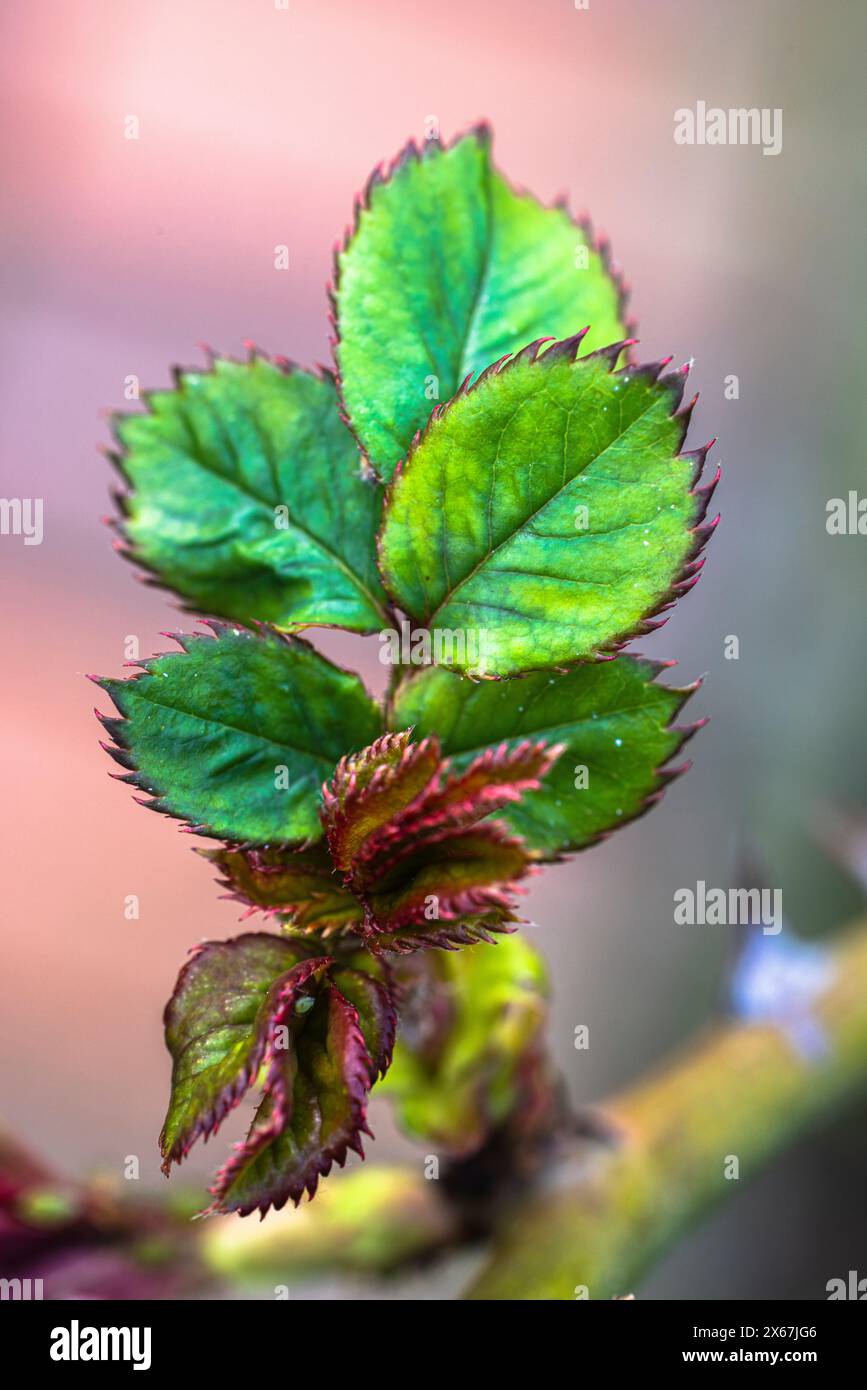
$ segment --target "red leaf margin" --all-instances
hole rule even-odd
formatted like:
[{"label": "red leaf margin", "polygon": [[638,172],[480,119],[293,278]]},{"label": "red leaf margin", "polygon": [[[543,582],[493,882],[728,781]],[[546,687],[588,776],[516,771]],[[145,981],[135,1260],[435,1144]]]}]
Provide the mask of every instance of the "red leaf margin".
[{"label": "red leaf margin", "polygon": [[[158,1141],[163,1159],[161,1169],[167,1177],[173,1163],[180,1164],[200,1137],[206,1142],[215,1134],[230,1111],[238,1106],[252,1085],[261,1066],[268,1057],[274,1034],[273,1019],[269,1016],[246,1060],[231,1083],[224,1087],[211,1108],[201,1113],[191,1125],[177,1137],[167,1152],[164,1141],[165,1127]],[[173,1008],[189,976],[195,969],[207,951],[263,939],[271,943],[285,944],[288,957],[297,953],[297,944],[266,933],[245,933],[228,941],[205,941],[193,948],[179,974],[172,994],[164,1009],[163,1024],[168,1029]],[[276,1002],[283,1010],[283,996],[288,991],[293,1002],[298,989],[312,977],[315,968],[324,969],[332,962],[328,957],[296,961],[276,980],[287,978],[287,983],[277,996]],[[294,977],[297,970],[298,978],[289,982],[288,977]]]},{"label": "red leaf margin", "polygon": [[291,1100],[284,1083],[280,1054],[273,1052],[264,1087],[265,1097],[273,1100],[273,1109],[264,1124],[258,1124],[255,1117],[246,1139],[235,1144],[231,1155],[218,1171],[208,1193],[215,1199],[203,1214],[235,1212],[243,1217],[258,1209],[262,1220],[270,1209],[281,1210],[290,1199],[297,1208],[306,1191],[311,1200],[315,1194],[320,1178],[328,1176],[334,1164],[343,1167],[350,1150],[365,1158],[361,1134],[373,1135],[366,1122],[368,1093],[377,1075],[377,1068],[368,1052],[360,1026],[358,1011],[332,983],[324,991],[331,1016],[336,1016],[343,1035],[344,1074],[350,1119],[329,1141],[307,1159],[300,1172],[290,1174],[284,1170],[276,1190],[265,1197],[235,1202],[228,1200],[232,1184],[245,1164],[254,1160],[267,1145],[276,1139],[291,1117]]}]

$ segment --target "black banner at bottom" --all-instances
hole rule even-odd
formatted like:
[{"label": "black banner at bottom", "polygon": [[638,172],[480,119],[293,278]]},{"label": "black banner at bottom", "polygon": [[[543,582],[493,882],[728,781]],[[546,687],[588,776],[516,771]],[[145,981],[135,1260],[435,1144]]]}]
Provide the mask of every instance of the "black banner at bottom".
[{"label": "black banner at bottom", "polygon": [[[330,1304],[321,1313],[332,1325],[323,1341],[315,1303],[308,1301],[47,1302],[14,1300],[0,1302],[0,1332],[5,1350],[14,1350],[19,1364],[61,1381],[68,1376],[97,1378],[101,1371],[157,1376],[195,1369],[197,1376],[262,1375],[264,1357],[272,1375],[280,1366],[293,1376],[309,1362],[311,1375],[320,1375],[329,1364],[352,1374],[352,1351],[367,1363],[376,1336],[405,1338],[412,1315],[407,1301],[395,1299],[384,1317],[371,1302]],[[676,1367],[807,1366],[826,1372],[859,1362],[866,1322],[857,1303],[658,1302],[622,1300],[608,1303],[579,1302],[552,1306],[543,1319],[545,1337],[569,1336],[568,1355],[590,1365],[597,1357],[619,1371],[666,1372]],[[473,1304],[473,1333],[479,1355],[496,1363],[524,1320],[535,1331],[539,1326],[535,1307],[510,1305],[506,1340],[496,1338],[496,1305],[490,1305],[495,1327],[486,1335],[487,1316]],[[448,1335],[449,1310],[437,1303],[438,1329],[435,1337],[428,1321],[423,1357],[427,1379],[441,1360],[445,1372],[453,1372],[456,1349]],[[461,1308],[468,1317],[471,1305],[456,1305],[457,1326],[466,1339]],[[363,1332],[352,1330],[357,1317]]]}]

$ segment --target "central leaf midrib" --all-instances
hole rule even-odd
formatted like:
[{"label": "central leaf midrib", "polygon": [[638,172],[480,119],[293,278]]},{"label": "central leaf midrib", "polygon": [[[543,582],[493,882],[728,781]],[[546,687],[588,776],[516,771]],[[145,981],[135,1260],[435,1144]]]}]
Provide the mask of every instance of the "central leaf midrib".
[{"label": "central leaf midrib", "polygon": [[[521,520],[520,524],[504,539],[485,553],[466,575],[457,581],[427,618],[428,627],[432,624],[437,615],[453,598],[460,588],[468,584],[490,559],[513,540],[521,531],[526,529],[553,501],[592,466],[600,461],[612,447],[624,439],[637,423],[658,404],[658,400],[652,400],[649,405],[630,421],[629,425],[607,443],[601,451],[595,454],[565,482],[548,496],[540,506]],[[544,369],[544,354],[527,368],[531,371],[538,368]]]},{"label": "central leaf midrib", "polygon": [[[486,207],[486,233],[481,265],[474,294],[466,316],[462,338],[459,344],[456,360],[452,369],[451,398],[456,393],[467,374],[465,361],[468,343],[473,329],[483,288],[486,282],[490,265],[493,236],[493,203],[490,186],[491,173],[489,151],[484,151],[484,188]],[[444,478],[440,503],[439,549],[443,571],[448,582],[448,571],[446,527],[447,508],[445,494],[446,486]],[[425,599],[427,599],[427,587],[425,583]]]},{"label": "central leaf midrib", "polygon": [[493,201],[491,187],[492,173],[489,152],[485,151],[484,192],[486,216],[486,234],[481,265],[472,302],[469,308],[454,370],[453,387],[456,391],[473,367],[467,360],[467,348],[479,314],[479,306],[490,272],[494,235]]},{"label": "central leaf midrib", "polygon": [[[141,699],[156,707],[178,713],[214,728],[228,730],[248,737],[259,743],[311,758],[330,769],[334,766],[335,759],[324,757],[308,748],[301,748],[279,739],[268,737],[223,719],[212,718],[179,705],[160,699],[156,699],[143,688],[135,691],[131,690],[127,692],[128,698]],[[149,678],[155,680],[155,675]]]},{"label": "central leaf midrib", "polygon": [[[362,595],[368,600],[377,616],[384,619],[386,615],[376,597],[344,559],[298,520],[294,513],[289,513],[290,520],[295,530],[306,538],[332,560]],[[267,513],[272,513],[275,506],[288,504],[262,495],[245,480],[228,476],[199,453],[192,453],[188,456],[205,472],[216,478],[242,497],[246,497],[260,505]],[[267,451],[263,451],[267,459],[271,470],[271,458]]]}]

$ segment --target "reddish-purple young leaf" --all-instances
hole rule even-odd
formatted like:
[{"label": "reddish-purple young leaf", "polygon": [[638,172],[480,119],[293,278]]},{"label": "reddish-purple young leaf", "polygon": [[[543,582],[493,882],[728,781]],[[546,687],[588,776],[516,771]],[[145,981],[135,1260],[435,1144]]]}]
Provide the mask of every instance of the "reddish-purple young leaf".
[{"label": "reddish-purple young leaf", "polygon": [[440,761],[438,741],[432,738],[416,744],[409,743],[411,731],[383,735],[361,753],[342,759],[338,764],[333,777],[323,788],[322,818],[335,867],[343,873],[348,873],[358,852],[367,839],[412,803],[428,785],[435,774]]},{"label": "reddish-purple young leaf", "polygon": [[511,836],[496,822],[466,830],[441,831],[439,836],[399,852],[393,867],[379,878],[365,898],[369,908],[368,927],[376,931],[390,931],[429,920],[442,921],[510,906],[514,883],[530,872],[530,858],[521,841]]},{"label": "reddish-purple young leaf", "polygon": [[220,884],[230,891],[226,895],[248,907],[282,915],[296,928],[326,937],[336,930],[360,924],[363,918],[363,909],[337,878],[325,841],[293,849],[269,846],[262,849],[244,849],[228,846],[199,852],[220,869]]},{"label": "reddish-purple young leaf", "polygon": [[364,1157],[360,1134],[369,1132],[365,1123],[367,1094],[378,1072],[366,1045],[357,1010],[334,984],[328,983],[321,990],[309,1012],[299,1021],[290,1047],[272,1052],[264,1096],[247,1136],[220,1171],[211,1190],[214,1200],[212,1211],[248,1213],[258,1209],[263,1216],[271,1206],[279,1211],[290,1199],[297,1205],[306,1190],[312,1198],[320,1177],[328,1174],[335,1162],[342,1167],[350,1148]]},{"label": "reddish-purple young leaf", "polygon": [[345,887],[363,908],[363,921],[352,924],[372,951],[403,951],[423,945],[454,946],[485,938],[489,923],[476,920],[493,914],[495,931],[510,917],[514,884],[529,872],[533,855],[494,820],[472,829],[498,809],[517,802],[525,791],[534,789],[562,752],[561,746],[526,740],[509,749],[506,744],[485,751],[460,772],[451,776],[449,762],[441,760],[439,742],[434,734],[413,745],[410,729],[378,739],[370,748],[341,761],[330,784],[324,786],[322,817],[331,856]]},{"label": "reddish-purple young leaf", "polygon": [[220,1171],[213,1189],[215,1210],[246,1212],[284,1205],[290,1197],[297,1202],[305,1189],[312,1195],[320,1176],[345,1160],[348,1147],[360,1153],[368,1090],[390,1065],[395,1038],[396,1016],[389,971],[373,959],[368,972],[354,955],[337,964],[331,957],[312,957],[304,945],[275,936],[250,933],[231,941],[204,944],[184,969],[166,1013],[166,1038],[174,1059],[172,1098],[161,1142],[166,1168],[183,1157],[197,1136],[210,1134],[261,1072],[263,1094],[247,1136]]},{"label": "reddish-purple young leaf", "polygon": [[363,883],[382,869],[404,846],[438,837],[444,829],[466,827],[520,800],[525,792],[539,788],[541,779],[555,763],[563,749],[561,744],[551,745],[526,740],[510,750],[506,743],[484,750],[462,773],[445,777],[451,763],[445,761],[420,797],[368,839],[359,852],[353,871],[353,882]]},{"label": "reddish-purple young leaf", "polygon": [[344,997],[357,1011],[362,1034],[376,1074],[383,1077],[391,1064],[397,1026],[397,1016],[393,987],[388,980],[375,978],[372,972],[377,966],[368,958],[364,968],[335,965],[331,972],[331,979]]},{"label": "reddish-purple young leaf", "polygon": [[171,1099],[160,1141],[164,1171],[183,1159],[197,1138],[210,1136],[247,1091],[267,1055],[277,1009],[315,983],[329,962],[309,959],[309,952],[301,945],[270,934],[249,933],[228,941],[207,942],[197,948],[182,970],[165,1012],[165,1039],[173,1060]]}]

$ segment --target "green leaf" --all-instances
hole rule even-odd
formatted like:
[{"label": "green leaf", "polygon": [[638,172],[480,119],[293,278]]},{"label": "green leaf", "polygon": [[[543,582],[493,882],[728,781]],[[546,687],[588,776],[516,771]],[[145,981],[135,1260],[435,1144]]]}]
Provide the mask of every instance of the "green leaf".
[{"label": "green leaf", "polygon": [[547,978],[541,958],[519,935],[501,938],[495,947],[482,945],[455,952],[431,953],[411,958],[403,986],[400,1035],[392,1066],[381,1091],[395,1101],[399,1122],[414,1137],[463,1155],[477,1151],[493,1128],[506,1122],[527,1098],[522,1085],[546,1019]]},{"label": "green leaf", "polygon": [[429,667],[409,677],[398,689],[391,717],[394,727],[414,726],[414,736],[419,739],[436,734],[457,768],[467,768],[486,748],[505,741],[510,747],[529,738],[565,744],[565,751],[535,790],[525,792],[521,800],[496,813],[533,849],[549,857],[583,848],[644,812],[659,796],[676,772],[662,770],[699,725],[682,728],[672,727],[672,722],[696,687],[672,688],[655,683],[666,664],[625,655],[617,660],[581,665],[563,674],[536,673],[517,680],[474,682],[440,668]]},{"label": "green leaf", "polygon": [[382,628],[384,596],[376,570],[374,542],[381,504],[378,488],[361,478],[356,444],[339,415],[333,379],[273,363],[255,352],[247,363],[215,358],[210,370],[175,372],[176,389],[148,394],[148,412],[115,417],[115,433],[123,452],[114,458],[132,489],[120,502],[129,557],[179,593],[194,610],[241,621],[264,620],[283,627],[327,623],[366,633]]},{"label": "green leaf", "polygon": [[165,1012],[166,1043],[173,1060],[171,1100],[160,1140],[164,1172],[184,1157],[197,1138],[210,1136],[252,1083],[265,1056],[277,993],[307,952],[276,936],[250,933],[226,942],[207,942],[195,949],[191,959],[183,968]]},{"label": "green leaf", "polygon": [[587,225],[577,225],[562,206],[544,208],[532,196],[515,192],[490,163],[490,132],[482,125],[444,149],[437,141],[428,141],[420,152],[411,142],[387,172],[374,171],[358,210],[355,230],[336,258],[334,299],[341,394],[353,428],[366,455],[382,477],[387,479],[436,404],[453,396],[465,378],[538,336],[562,337],[591,324],[584,351],[622,339],[627,332],[622,285],[609,269],[606,248],[594,245]]},{"label": "green leaf", "polygon": [[366,1098],[377,1072],[363,1034],[358,1011],[333,983],[326,983],[296,1028],[291,1046],[273,1053],[264,1097],[245,1141],[237,1146],[210,1190],[215,1199],[213,1209],[245,1215],[257,1209],[263,1214],[272,1206],[278,1210],[289,1200],[298,1203],[306,1190],[313,1197],[320,1177],[328,1174],[334,1162],[342,1166],[350,1148],[362,1156],[361,1133],[366,1131]]},{"label": "green leaf", "polygon": [[100,717],[116,745],[107,749],[128,772],[122,779],[153,796],[152,808],[184,819],[203,832],[225,839],[257,843],[311,839],[322,834],[318,813],[321,783],[347,748],[369,745],[381,730],[381,714],[358,677],[334,666],[303,641],[267,630],[257,633],[213,623],[214,638],[198,634],[177,639],[185,650],[142,661],[143,672],[127,681],[101,680],[123,718]]},{"label": "green leaf", "polygon": [[697,557],[712,527],[700,526],[713,488],[694,491],[707,450],[681,454],[691,407],[679,412],[686,369],[664,375],[659,366],[611,370],[616,349],[577,359],[578,338],[539,352],[537,343],[487,372],[432,419],[388,489],[379,558],[387,587],[404,612],[436,632],[462,635],[454,667],[477,675],[504,676],[594,659],[656,625],[648,621],[694,583],[701,563]]}]

